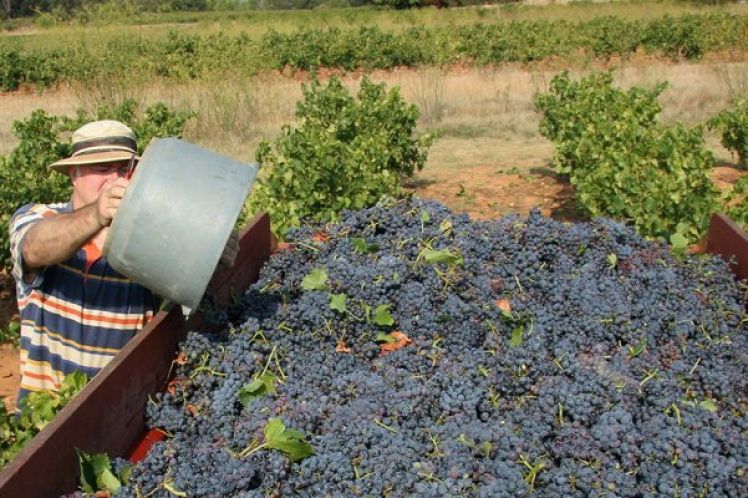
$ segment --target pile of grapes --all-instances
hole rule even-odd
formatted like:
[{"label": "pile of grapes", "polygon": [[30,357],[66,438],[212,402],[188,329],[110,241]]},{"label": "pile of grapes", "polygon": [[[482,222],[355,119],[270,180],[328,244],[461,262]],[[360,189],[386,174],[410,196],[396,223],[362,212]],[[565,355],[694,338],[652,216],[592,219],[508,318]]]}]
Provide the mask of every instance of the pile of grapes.
[{"label": "pile of grapes", "polygon": [[226,313],[226,330],[214,336],[192,332],[181,347],[176,376],[167,390],[148,403],[149,425],[162,428],[170,437],[156,444],[115,496],[188,497],[662,497],[748,497],[748,323],[745,294],[723,262],[711,256],[678,256],[667,246],[645,241],[625,226],[605,219],[568,226],[534,212],[526,219],[510,216],[497,221],[472,221],[434,202],[413,199],[343,215],[340,224],[299,229],[289,235],[294,247],[277,252],[265,266],[258,281]]}]

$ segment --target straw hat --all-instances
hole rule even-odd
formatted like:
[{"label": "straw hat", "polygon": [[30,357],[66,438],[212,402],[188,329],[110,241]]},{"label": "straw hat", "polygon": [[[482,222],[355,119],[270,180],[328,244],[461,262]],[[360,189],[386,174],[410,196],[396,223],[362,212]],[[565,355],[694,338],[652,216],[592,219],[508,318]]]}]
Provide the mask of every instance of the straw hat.
[{"label": "straw hat", "polygon": [[137,145],[135,135],[131,128],[118,121],[110,120],[103,120],[89,123],[81,127],[74,132],[72,139],[72,153],[71,157],[57,161],[51,164],[48,168],[66,174],[68,167],[75,165],[91,165],[103,163],[130,160],[134,155],[136,160],[140,159],[137,155]]}]

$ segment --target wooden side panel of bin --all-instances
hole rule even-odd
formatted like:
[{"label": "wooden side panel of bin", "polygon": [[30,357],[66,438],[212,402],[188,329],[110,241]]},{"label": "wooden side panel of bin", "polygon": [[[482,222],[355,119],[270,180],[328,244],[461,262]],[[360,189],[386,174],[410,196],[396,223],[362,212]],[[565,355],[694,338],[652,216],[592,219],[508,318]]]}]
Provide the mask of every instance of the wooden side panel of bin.
[{"label": "wooden side panel of bin", "polygon": [[[76,489],[78,480],[76,447],[90,453],[105,452],[112,456],[127,456],[145,430],[145,407],[149,395],[162,389],[170,376],[175,351],[187,328],[180,305],[167,310],[159,312],[91,382],[29,444],[0,474],[0,498],[45,498],[56,497]],[[240,249],[235,267],[231,270],[218,273],[209,286],[209,292],[215,293],[217,303],[227,302],[233,292],[238,292],[256,279],[261,267],[275,247],[275,241],[270,231],[269,217],[265,214],[254,219],[240,235]],[[190,327],[200,323],[196,320],[190,320]]]},{"label": "wooden side panel of bin", "polygon": [[714,214],[711,220],[707,240],[707,252],[720,255],[727,260],[734,260],[731,268],[736,275],[738,279],[748,279],[748,235],[728,217],[722,214]]}]

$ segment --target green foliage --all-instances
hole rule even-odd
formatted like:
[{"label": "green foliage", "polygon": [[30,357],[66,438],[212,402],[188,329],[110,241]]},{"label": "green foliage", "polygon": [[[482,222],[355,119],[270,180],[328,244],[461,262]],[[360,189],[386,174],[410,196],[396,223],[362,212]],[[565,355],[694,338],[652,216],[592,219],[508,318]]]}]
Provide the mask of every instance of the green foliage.
[{"label": "green foliage", "polygon": [[642,23],[635,21],[629,21],[613,16],[603,16],[592,20],[584,25],[584,29],[581,34],[583,38],[583,44],[590,54],[598,57],[609,58],[616,55],[625,56],[634,52],[641,41]]},{"label": "green foliage", "polygon": [[124,466],[122,470],[117,474],[114,472],[112,464],[107,454],[88,454],[80,449],[76,448],[76,452],[78,457],[80,477],[80,489],[85,493],[96,493],[99,491],[105,491],[111,494],[115,493],[121,486],[127,484],[132,470],[132,465]]},{"label": "green foliage", "polygon": [[287,428],[283,423],[280,418],[273,418],[269,420],[264,429],[265,443],[269,448],[274,449],[283,453],[292,461],[297,462],[313,454],[313,449],[311,445],[304,440],[304,434],[297,430]]},{"label": "green foliage", "polygon": [[44,110],[35,110],[28,118],[15,122],[12,127],[13,134],[19,139],[19,145],[5,157],[0,157],[0,251],[2,266],[10,268],[9,235],[8,230],[11,217],[18,208],[30,202],[41,202],[48,203],[62,201],[70,197],[70,180],[64,176],[49,172],[47,168],[49,164],[70,154],[70,143],[60,141],[58,137],[65,131],[69,130],[69,120],[63,117],[48,115]]},{"label": "green foliage", "polygon": [[650,30],[644,40],[645,46],[658,48],[671,58],[684,58],[691,59],[700,57],[704,51],[704,45],[705,38],[702,32],[702,24],[704,20],[694,15],[687,15],[677,18],[667,15],[660,19],[653,21],[654,29]]},{"label": "green foliage", "polygon": [[32,392],[20,402],[17,414],[7,413],[4,403],[0,403],[0,470],[10,462],[36,434],[44,428],[67,403],[85,386],[89,379],[85,374],[77,371],[66,376],[63,381],[59,391],[55,393],[46,391]]},{"label": "green foliage", "polygon": [[718,194],[709,177],[715,158],[704,146],[701,127],[688,129],[679,124],[671,127],[661,127],[655,122],[661,109],[656,97],[664,90],[664,85],[658,85],[653,91],[636,88],[626,91],[614,88],[610,73],[595,73],[577,82],[571,81],[567,72],[553,78],[549,94],[535,96],[535,106],[543,115],[540,126],[541,134],[553,141],[556,146],[554,161],[558,172],[568,176],[575,189],[575,197],[580,207],[591,216],[606,216],[633,223],[643,236],[667,238],[677,232],[690,241],[696,241],[708,225],[710,215],[718,208]]},{"label": "green foliage", "polygon": [[181,136],[186,123],[195,113],[182,110],[172,110],[162,103],[153,104],[140,114],[136,103],[130,99],[116,106],[99,108],[93,115],[79,109],[75,117],[49,115],[43,110],[34,110],[28,118],[14,122],[12,130],[20,143],[6,156],[0,158],[0,263],[7,268],[10,263],[8,225],[13,214],[19,207],[31,202],[49,203],[67,201],[71,193],[70,181],[66,176],[49,171],[47,166],[57,160],[69,156],[72,149],[66,135],[88,121],[99,119],[116,119],[130,125],[138,138],[139,153],[154,136]]},{"label": "green foliage", "polygon": [[243,458],[264,449],[273,449],[282,453],[286,456],[293,462],[297,462],[312,455],[314,452],[312,447],[304,438],[304,434],[300,431],[286,427],[280,418],[272,418],[266,423],[263,433],[265,441],[261,443],[256,440],[252,441],[249,446],[240,452],[234,453],[234,457]]},{"label": "green foliage", "polygon": [[721,141],[722,145],[738,157],[739,163],[742,168],[748,168],[748,99],[744,98],[738,98],[734,103],[734,110],[725,110],[709,121],[708,126],[712,129],[718,129],[721,133]]},{"label": "green foliage", "polygon": [[[414,26],[387,32],[371,23],[344,29],[335,26],[320,28],[311,23],[295,31],[281,32],[270,29],[255,39],[244,33],[234,36],[221,33],[205,35],[172,31],[152,36],[113,35],[95,46],[78,40],[64,47],[55,43],[46,48],[22,50],[23,42],[6,43],[6,48],[0,47],[0,89],[13,90],[24,84],[47,86],[57,81],[87,81],[121,77],[122,73],[138,74],[138,78],[194,79],[209,76],[220,77],[228,73],[244,75],[267,69],[309,70],[320,67],[345,69],[386,69],[402,66],[459,63],[494,64],[535,61],[551,58],[578,59],[580,55],[600,58],[627,57],[639,50],[665,55],[674,59],[696,59],[711,51],[744,47],[748,16],[719,12],[665,16],[646,21],[604,16],[577,22],[565,20],[517,20],[430,27]],[[419,0],[381,0],[406,5]],[[113,9],[114,15],[133,7],[126,3],[120,8]]]},{"label": "green foliage", "polygon": [[10,321],[6,327],[0,327],[0,344],[9,343],[17,347],[20,342],[20,323],[16,321]]},{"label": "green foliage", "polygon": [[384,84],[375,84],[364,78],[357,96],[352,96],[334,76],[325,86],[317,81],[303,87],[303,98],[297,105],[298,126],[284,125],[280,136],[272,143],[264,142],[258,147],[257,158],[264,168],[247,203],[249,212],[269,211],[274,231],[282,237],[290,227],[299,226],[303,218],[325,221],[335,220],[342,209],[360,209],[374,204],[385,195],[394,196],[401,193],[400,182],[402,176],[409,176],[423,167],[432,138],[427,135],[417,139],[413,136],[418,115],[418,109],[402,99],[397,89],[386,91]]},{"label": "green foliage", "polygon": [[237,393],[237,397],[242,406],[246,407],[255,399],[275,392],[275,383],[277,379],[271,372],[263,372],[257,376],[249,383],[243,386]]},{"label": "green foliage", "polygon": [[448,249],[436,250],[426,247],[420,252],[417,259],[419,261],[424,261],[428,264],[435,264],[440,263],[445,264],[448,266],[461,266],[465,263],[462,256],[459,252],[452,251]]},{"label": "green foliage", "polygon": [[302,289],[306,291],[315,290],[328,290],[328,276],[325,268],[313,268],[302,280],[301,285]]},{"label": "green foliage", "polygon": [[736,183],[731,191],[726,195],[725,204],[727,206],[726,213],[731,219],[744,228],[744,230],[748,230],[748,175],[740,178]]},{"label": "green foliage", "polygon": [[642,35],[642,46],[649,52],[659,52],[674,59],[698,59],[709,51],[721,50],[727,48],[735,43],[739,45],[745,43],[744,23],[734,23],[729,20],[731,16],[716,12],[702,15],[696,14],[687,14],[677,17],[666,15],[661,18],[650,21]]},{"label": "green foliage", "polygon": [[346,303],[347,299],[347,295],[343,293],[329,295],[330,303],[330,308],[340,313],[344,313],[347,309],[347,305]]},{"label": "green foliage", "polygon": [[0,90],[7,91],[16,90],[23,78],[20,55],[17,50],[13,50],[0,47]]},{"label": "green foliage", "polygon": [[389,304],[383,304],[375,307],[371,312],[371,321],[375,324],[379,326],[388,327],[394,325],[395,321],[391,314],[389,310]]},{"label": "green foliage", "polygon": [[372,3],[379,6],[395,8],[396,9],[404,9],[415,8],[421,6],[422,2],[421,0],[372,0]]},{"label": "green foliage", "polygon": [[363,238],[352,238],[351,242],[354,248],[354,251],[361,254],[373,253],[379,250],[379,245],[375,243],[369,243]]},{"label": "green foliage", "polygon": [[10,91],[18,89],[23,84],[34,84],[42,88],[46,87],[59,80],[64,78],[67,74],[62,63],[62,52],[58,50],[42,51],[35,51],[24,53],[14,48],[0,46],[0,91]]}]

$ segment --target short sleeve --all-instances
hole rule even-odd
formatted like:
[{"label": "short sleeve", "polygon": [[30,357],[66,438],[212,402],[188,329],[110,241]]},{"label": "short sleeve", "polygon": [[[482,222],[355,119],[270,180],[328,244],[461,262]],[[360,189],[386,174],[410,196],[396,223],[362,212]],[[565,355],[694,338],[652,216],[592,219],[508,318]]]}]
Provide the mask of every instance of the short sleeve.
[{"label": "short sleeve", "polygon": [[32,226],[37,222],[51,215],[56,214],[55,211],[42,204],[27,204],[16,211],[12,217],[9,224],[9,233],[10,249],[12,265],[12,273],[17,283],[17,287],[19,292],[19,296],[25,296],[30,291],[41,286],[43,275],[43,270],[35,272],[33,281],[27,283],[24,279],[24,265],[22,251],[23,240],[25,235]]}]

